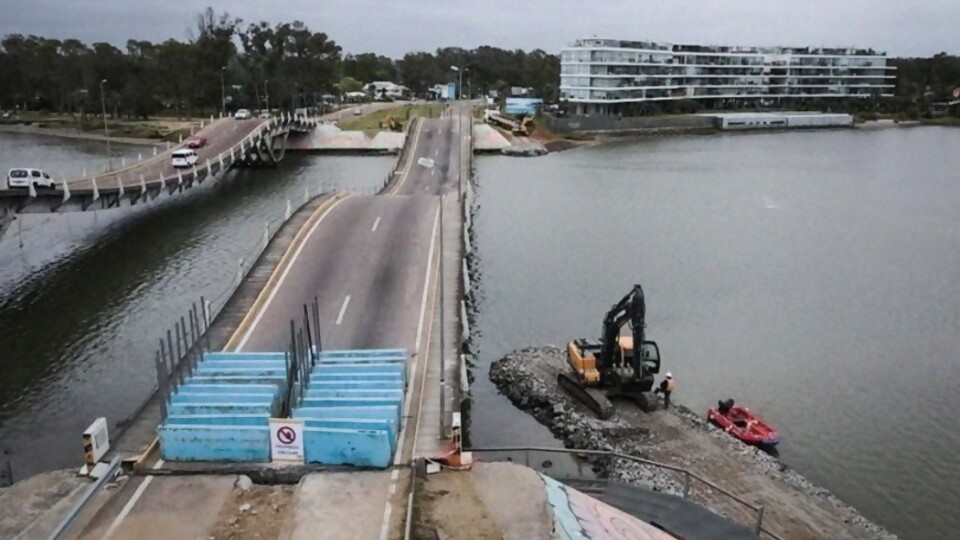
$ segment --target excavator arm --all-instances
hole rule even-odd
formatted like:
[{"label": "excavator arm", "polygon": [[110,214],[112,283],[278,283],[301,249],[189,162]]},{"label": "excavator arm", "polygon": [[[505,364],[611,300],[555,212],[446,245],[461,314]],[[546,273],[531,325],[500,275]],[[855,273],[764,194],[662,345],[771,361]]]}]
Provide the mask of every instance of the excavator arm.
[{"label": "excavator arm", "polygon": [[610,309],[604,318],[600,352],[598,356],[598,369],[603,373],[612,368],[615,363],[615,358],[620,331],[624,324],[630,322],[632,329],[634,346],[639,348],[644,341],[645,315],[645,302],[643,290],[640,284],[635,284],[632,290]]}]

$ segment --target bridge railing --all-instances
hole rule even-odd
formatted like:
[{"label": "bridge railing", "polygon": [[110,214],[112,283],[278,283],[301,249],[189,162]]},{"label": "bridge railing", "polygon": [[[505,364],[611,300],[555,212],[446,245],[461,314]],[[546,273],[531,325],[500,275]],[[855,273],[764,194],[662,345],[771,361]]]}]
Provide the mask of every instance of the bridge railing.
[{"label": "bridge railing", "polygon": [[[758,538],[764,535],[775,540],[785,539],[763,527],[764,509],[762,504],[748,501],[741,497],[688,469],[614,451],[559,448],[555,447],[519,446],[517,447],[483,447],[466,450],[475,454],[498,454],[502,457],[498,461],[522,462],[516,458],[521,457],[525,466],[539,470],[552,469],[552,462],[546,460],[538,466],[530,459],[532,453],[545,454],[563,454],[582,459],[598,458],[628,461],[643,466],[669,472],[680,476],[682,487],[682,498],[692,500],[697,499],[697,485],[709,493],[718,493],[734,506],[744,509],[754,517],[751,521],[738,514],[739,522],[750,525]],[[584,479],[576,477],[578,473],[574,473],[574,479]],[[702,498],[698,504],[704,505]],[[596,477],[588,479],[595,481]]]}]

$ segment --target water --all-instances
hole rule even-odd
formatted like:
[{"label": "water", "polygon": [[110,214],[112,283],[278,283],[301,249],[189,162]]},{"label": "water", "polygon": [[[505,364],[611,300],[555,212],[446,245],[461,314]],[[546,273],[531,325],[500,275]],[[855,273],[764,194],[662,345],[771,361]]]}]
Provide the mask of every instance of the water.
[{"label": "water", "polygon": [[[318,184],[365,190],[379,184],[394,165],[395,158],[308,157],[288,156],[279,169],[239,171],[218,184],[208,184],[181,197],[139,208],[58,215],[24,215],[21,230],[15,224],[0,243],[0,446],[12,450],[14,474],[20,478],[49,469],[78,466],[82,461],[81,431],[97,416],[105,415],[112,423],[133,413],[154,383],[153,355],[157,337],[199,297],[221,298],[236,272],[239,258],[252,256],[262,239],[264,223],[282,218],[287,199],[302,200],[307,186],[315,193]],[[97,145],[37,137],[0,134],[0,164],[63,162],[96,158]]]},{"label": "water", "polygon": [[479,158],[476,226],[480,276],[477,320],[479,373],[473,386],[472,439],[478,445],[538,442],[550,434],[499,396],[486,376],[490,363],[514,348],[551,343],[561,345],[575,336],[599,337],[603,315],[636,281],[645,286],[649,336],[659,342],[665,366],[678,380],[676,399],[698,411],[731,396],[769,418],[783,433],[782,460],[906,539],[954,539],[960,518],[954,511],[960,499],[960,415],[960,364],[960,288],[956,284],[960,262],[960,129],[919,128],[875,131],[844,131],[653,138],[580,149],[535,159]]}]

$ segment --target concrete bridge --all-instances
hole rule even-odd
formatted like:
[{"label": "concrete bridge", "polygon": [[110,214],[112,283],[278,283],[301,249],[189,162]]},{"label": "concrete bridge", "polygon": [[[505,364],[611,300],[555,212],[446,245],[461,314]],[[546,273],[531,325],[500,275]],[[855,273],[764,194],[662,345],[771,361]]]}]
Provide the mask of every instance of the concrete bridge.
[{"label": "concrete bridge", "polygon": [[10,189],[5,186],[0,191],[0,239],[16,214],[35,213],[57,213],[108,209],[141,204],[163,197],[174,196],[234,167],[276,164],[284,155],[287,137],[292,133],[307,133],[317,125],[317,120],[284,116],[268,119],[235,120],[228,118],[213,121],[196,134],[206,138],[207,144],[197,150],[198,160],[194,167],[176,170],[171,164],[171,152],[184,147],[184,143],[118,170],[110,171],[84,178],[63,179],[57,187],[47,188]]}]

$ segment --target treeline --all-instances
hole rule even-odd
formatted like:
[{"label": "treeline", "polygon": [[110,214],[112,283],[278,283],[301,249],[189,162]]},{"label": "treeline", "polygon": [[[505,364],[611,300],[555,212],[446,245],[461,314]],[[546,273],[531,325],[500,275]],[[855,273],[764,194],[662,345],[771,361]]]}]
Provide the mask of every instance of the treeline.
[{"label": "treeline", "polygon": [[476,93],[516,86],[532,87],[547,99],[556,99],[559,74],[559,59],[538,49],[528,53],[481,46],[474,50],[443,48],[433,53],[413,52],[398,60],[371,53],[353,55],[344,53],[339,45],[325,33],[313,31],[300,21],[273,25],[263,22],[245,25],[241,19],[207,9],[198,16],[187,41],[169,40],[159,43],[130,39],[123,50],[108,43],[86,44],[74,39],[60,40],[9,34],[0,43],[0,109],[20,108],[64,113],[99,114],[104,105],[109,115],[143,117],[163,112],[185,116],[213,114],[220,110],[222,94],[228,110],[243,107],[258,109],[266,107],[290,109],[321,104],[323,96],[359,90],[371,81],[399,81],[418,94],[424,94],[431,85],[458,80],[450,66],[465,68],[463,87]]}]

